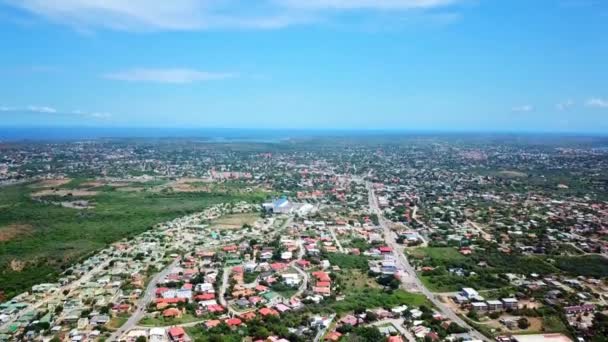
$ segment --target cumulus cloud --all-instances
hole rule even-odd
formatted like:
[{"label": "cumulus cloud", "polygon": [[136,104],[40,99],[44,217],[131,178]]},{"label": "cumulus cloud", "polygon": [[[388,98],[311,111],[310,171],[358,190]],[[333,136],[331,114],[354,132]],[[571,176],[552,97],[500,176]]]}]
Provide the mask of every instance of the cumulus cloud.
[{"label": "cumulus cloud", "polygon": [[30,113],[44,115],[76,116],[79,116],[85,118],[103,119],[107,119],[111,117],[111,113],[97,112],[90,112],[77,110],[71,111],[63,111],[47,106],[29,105],[27,106],[18,107],[12,106],[0,106],[0,112],[11,113]]},{"label": "cumulus cloud", "polygon": [[84,30],[100,28],[135,31],[160,30],[198,30],[216,28],[259,29],[272,29],[316,21],[326,12],[340,10],[396,11],[440,9],[464,1],[462,0],[238,0],[226,1],[204,0],[67,0],[0,0],[0,1],[31,14],[37,15],[58,23],[69,25]]},{"label": "cumulus cloud", "polygon": [[150,82],[163,83],[182,84],[207,81],[220,80],[236,77],[236,74],[232,73],[223,73],[202,71],[193,69],[181,68],[155,69],[141,68],[137,68],[133,69],[120,71],[103,75],[104,78],[116,80],[135,82]]},{"label": "cumulus cloud", "polygon": [[515,112],[530,112],[534,110],[534,107],[531,105],[520,105],[522,106],[517,106],[512,108],[512,111]]},{"label": "cumulus cloud", "polygon": [[590,107],[601,108],[608,108],[608,100],[600,98],[590,98],[586,103],[586,105]]}]

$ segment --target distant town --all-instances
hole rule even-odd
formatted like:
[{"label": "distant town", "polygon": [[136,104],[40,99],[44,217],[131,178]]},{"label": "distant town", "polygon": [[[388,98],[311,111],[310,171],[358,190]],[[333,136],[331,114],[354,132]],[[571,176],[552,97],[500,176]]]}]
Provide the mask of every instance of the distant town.
[{"label": "distant town", "polygon": [[319,137],[270,142],[207,141],[187,139],[105,139],[41,142],[5,142],[0,145],[0,341],[257,341],[282,342],[287,341],[532,342],[607,341],[608,331],[608,139],[588,137],[472,136],[418,136]]}]

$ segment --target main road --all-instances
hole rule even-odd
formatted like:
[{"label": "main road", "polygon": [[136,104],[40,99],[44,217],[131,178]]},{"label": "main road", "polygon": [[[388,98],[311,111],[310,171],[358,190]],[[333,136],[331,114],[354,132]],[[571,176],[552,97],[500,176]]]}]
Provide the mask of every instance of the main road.
[{"label": "main road", "polygon": [[142,295],[137,302],[135,310],[131,315],[129,319],[109,337],[109,341],[118,341],[120,337],[125,333],[136,327],[138,322],[142,319],[146,312],[146,308],[148,304],[155,296],[156,287],[160,280],[164,279],[179,262],[179,258],[177,258],[166,267],[162,271],[158,273],[149,281],[148,285]]},{"label": "main road", "polygon": [[442,302],[422,283],[415,270],[404,255],[402,246],[396,243],[393,232],[391,230],[389,224],[390,222],[384,218],[381,210],[371,182],[367,182],[370,210],[378,216],[379,224],[384,229],[385,243],[394,250],[400,267],[404,269],[410,276],[419,291],[427,297],[430,302],[434,304],[443,316],[458,324],[463,327],[468,329],[471,336],[477,339],[484,341],[491,342],[491,340],[473,328],[459,316],[450,308]]}]

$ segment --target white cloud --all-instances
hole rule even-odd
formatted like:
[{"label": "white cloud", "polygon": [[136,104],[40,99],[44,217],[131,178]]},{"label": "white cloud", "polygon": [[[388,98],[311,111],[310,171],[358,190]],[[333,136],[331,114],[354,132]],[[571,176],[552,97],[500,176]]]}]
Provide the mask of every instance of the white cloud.
[{"label": "white cloud", "polygon": [[96,112],[86,112],[78,110],[70,111],[63,111],[47,106],[29,105],[22,107],[0,106],[0,112],[13,113],[31,113],[45,115],[79,116],[97,119],[106,119],[112,116],[108,113]]},{"label": "white cloud", "polygon": [[423,9],[428,9],[446,6],[460,2],[460,0],[273,0],[278,4],[288,7],[304,9],[323,9],[346,10],[366,9],[373,10],[400,10]]},{"label": "white cloud", "polygon": [[590,98],[586,103],[586,105],[590,107],[601,108],[608,108],[608,100],[600,98]]},{"label": "white cloud", "polygon": [[80,30],[87,30],[100,28],[133,31],[167,30],[172,31],[199,30],[217,28],[257,29],[273,29],[325,19],[324,12],[340,10],[398,11],[437,9],[465,1],[463,0],[228,0],[112,0],[0,0],[2,2],[29,13],[46,18],[51,21],[72,26]]},{"label": "white cloud", "polygon": [[104,78],[116,80],[136,82],[150,82],[165,83],[182,84],[205,81],[220,80],[236,77],[238,75],[231,73],[221,73],[201,71],[193,69],[181,68],[158,69],[138,68],[111,73],[103,75]]},{"label": "white cloud", "polygon": [[31,105],[26,108],[27,111],[41,113],[48,113],[52,114],[57,113],[57,109],[46,106],[35,106]]},{"label": "white cloud", "polygon": [[0,106],[0,112],[29,112],[33,113],[54,114],[58,111],[54,108],[46,106],[28,105],[29,106],[21,107],[14,107]]},{"label": "white cloud", "polygon": [[556,108],[561,111],[565,111],[570,109],[571,108],[575,105],[574,101],[573,101],[569,99],[567,100],[556,104]]},{"label": "white cloud", "polygon": [[522,106],[517,106],[512,108],[512,111],[515,112],[530,112],[534,110],[534,107],[531,105],[520,105]]}]

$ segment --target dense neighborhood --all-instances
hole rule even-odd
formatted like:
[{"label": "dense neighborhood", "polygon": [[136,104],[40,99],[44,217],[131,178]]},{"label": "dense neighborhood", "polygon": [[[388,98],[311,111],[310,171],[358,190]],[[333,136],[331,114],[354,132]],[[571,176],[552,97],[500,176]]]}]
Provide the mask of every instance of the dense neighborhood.
[{"label": "dense neighborhood", "polygon": [[[365,142],[317,150],[310,141],[284,147],[203,145],[186,152],[180,142],[163,145],[102,142],[15,145],[0,151],[0,172],[5,188],[28,187],[28,200],[37,205],[76,212],[83,217],[104,207],[103,196],[146,196],[172,199],[166,204],[217,195],[221,200],[120,238],[70,264],[48,282],[33,282],[27,289],[13,295],[0,285],[0,341],[59,341],[439,341],[562,342],[602,341],[608,331],[608,244],[607,159],[606,150],[545,145],[521,146],[504,141],[481,148],[475,143],[454,143],[439,139],[432,144],[413,142]],[[14,259],[6,261],[12,272],[29,272]],[[10,230],[3,230],[6,241],[11,241]]]}]

